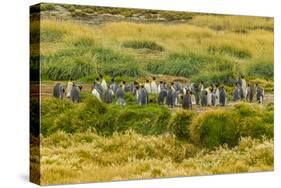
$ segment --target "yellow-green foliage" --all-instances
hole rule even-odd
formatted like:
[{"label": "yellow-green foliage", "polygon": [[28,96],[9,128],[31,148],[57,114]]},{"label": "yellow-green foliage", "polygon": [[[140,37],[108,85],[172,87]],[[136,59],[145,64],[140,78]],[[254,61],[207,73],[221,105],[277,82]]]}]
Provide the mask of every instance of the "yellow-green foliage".
[{"label": "yellow-green foliage", "polygon": [[243,138],[237,147],[230,149],[226,147],[220,147],[212,151],[204,150],[187,143],[179,141],[174,137],[168,134],[157,136],[142,136],[130,131],[125,134],[114,134],[111,138],[98,136],[96,133],[89,132],[73,134],[67,134],[62,132],[58,132],[48,137],[41,137],[41,184],[58,184],[84,182],[94,182],[101,181],[166,177],[185,176],[204,175],[211,174],[232,173],[251,172],[273,170],[273,141],[265,139],[261,140],[255,140],[248,138]]},{"label": "yellow-green foliage", "polygon": [[105,105],[105,103],[99,101],[92,96],[85,96],[81,104],[73,104],[69,101],[64,101],[56,99],[44,99],[41,105],[42,112],[41,125],[41,133],[44,135],[49,135],[59,131],[64,131],[68,133],[83,132],[90,130],[96,130],[98,134],[110,136],[115,132],[124,132],[127,130],[132,129],[139,133],[146,135],[149,134],[160,134],[168,131],[168,126],[171,115],[168,109],[155,104],[147,105],[143,107],[135,104],[123,107],[114,104],[110,105]]},{"label": "yellow-green foliage", "polygon": [[[70,76],[57,75],[55,69],[60,70],[59,63],[64,62],[64,67],[72,67],[75,59],[84,64],[90,64],[93,70],[88,72],[77,73],[78,78],[86,77],[99,72],[116,76],[126,76],[137,77],[141,75],[154,73],[161,74],[165,74],[189,77],[196,81],[201,79],[207,82],[222,82],[226,84],[232,84],[237,76],[241,73],[251,77],[273,80],[273,33],[271,28],[273,28],[273,19],[267,18],[227,16],[201,15],[193,15],[192,21],[179,24],[174,24],[160,23],[162,24],[148,23],[111,22],[100,25],[86,25],[72,21],[41,20],[41,50],[42,56],[41,60],[45,62],[42,67],[42,73],[45,79],[68,79]],[[214,29],[213,25],[221,27],[223,31],[219,32]],[[244,29],[247,32],[236,32]],[[144,51],[139,49],[150,49]]]},{"label": "yellow-green foliage", "polygon": [[249,136],[253,138],[260,138],[264,136],[271,138],[273,137],[273,128],[274,120],[273,111],[269,110],[265,107],[254,104],[238,103],[233,108],[227,109],[216,109],[207,111],[200,114],[194,118],[191,125],[189,126],[191,138],[193,142],[206,147],[213,148],[225,144],[232,147],[236,145],[239,141],[240,137]]},{"label": "yellow-green foliage", "polygon": [[199,113],[192,113],[188,111],[179,111],[174,114],[165,107],[160,106],[156,104],[151,104],[144,106],[139,106],[134,104],[126,105],[124,108],[114,104],[108,105],[99,101],[92,96],[86,95],[81,104],[73,104],[69,101],[64,101],[56,99],[48,99],[43,100],[41,108],[42,117],[41,120],[41,132],[44,136],[53,134],[59,131],[63,131],[68,133],[83,132],[90,130],[96,130],[98,134],[109,136],[117,132],[121,133],[131,129],[140,134],[147,135],[156,135],[166,133],[171,133],[180,139],[191,141],[199,146],[213,148],[225,144],[232,147],[237,145],[241,136],[248,136],[260,139],[264,136],[271,139],[273,136],[273,110],[271,107],[261,106],[256,104],[238,103],[233,107],[227,108],[211,109],[207,111]]}]

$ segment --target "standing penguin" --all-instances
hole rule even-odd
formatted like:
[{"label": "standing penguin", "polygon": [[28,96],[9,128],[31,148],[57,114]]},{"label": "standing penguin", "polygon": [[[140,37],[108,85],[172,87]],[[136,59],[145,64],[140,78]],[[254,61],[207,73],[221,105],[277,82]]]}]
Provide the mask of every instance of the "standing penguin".
[{"label": "standing penguin", "polygon": [[224,86],[221,86],[220,90],[219,101],[220,106],[225,106],[226,104],[227,98],[227,94],[224,88]]},{"label": "standing penguin", "polygon": [[207,94],[207,106],[211,106],[212,104],[212,88],[210,87],[208,88],[206,88]]},{"label": "standing penguin", "polygon": [[171,85],[170,88],[169,88],[167,93],[166,102],[168,106],[169,107],[173,108],[175,104],[175,91]]},{"label": "standing penguin", "polygon": [[70,80],[67,84],[66,93],[66,97],[69,98],[71,97],[71,93],[73,86],[74,82],[73,84],[72,79],[70,79]]},{"label": "standing penguin", "polygon": [[112,89],[108,86],[107,90],[105,90],[104,95],[104,102],[110,104],[113,102],[113,97],[114,93]]},{"label": "standing penguin", "polygon": [[201,99],[200,100],[201,106],[207,106],[208,102],[207,104],[207,98],[208,92],[206,90],[202,90],[200,94]]},{"label": "standing penguin", "polygon": [[139,100],[139,94],[140,90],[139,85],[136,85],[135,88],[134,94],[136,98],[136,101],[138,104]]},{"label": "standing penguin", "polygon": [[245,80],[243,75],[241,75],[238,80],[237,82],[240,89],[240,95],[241,97],[239,98],[245,99],[246,97],[246,89],[247,85],[246,84],[246,80]]},{"label": "standing penguin", "polygon": [[201,80],[200,84],[196,84],[195,86],[195,90],[196,104],[199,104],[197,105],[201,104],[201,100],[202,98],[201,94],[204,92],[202,92],[204,89],[204,82]]},{"label": "standing penguin", "polygon": [[215,106],[217,106],[221,103],[219,102],[220,94],[219,85],[217,84],[216,83],[215,92],[215,99],[216,97],[215,102]]},{"label": "standing penguin", "polygon": [[101,85],[103,89],[103,91],[106,91],[108,88],[107,84],[104,78],[103,79],[103,75],[100,75],[101,83]]},{"label": "standing penguin", "polygon": [[151,82],[150,87],[151,85],[151,93],[155,94],[160,93],[158,91],[158,87],[156,81],[156,77],[151,78],[153,79]]},{"label": "standing penguin", "polygon": [[212,106],[216,106],[216,102],[217,98],[216,97],[215,88],[212,88],[211,91],[211,104]]},{"label": "standing penguin", "polygon": [[192,105],[196,105],[196,98],[193,91],[190,91],[191,99],[191,101]]},{"label": "standing penguin", "polygon": [[168,92],[166,89],[162,89],[159,94],[158,99],[158,104],[160,105],[164,105],[166,101],[166,99]]},{"label": "standing penguin", "polygon": [[263,104],[264,98],[264,89],[260,86],[257,84],[256,85],[256,97],[259,104]]},{"label": "standing penguin", "polygon": [[94,88],[99,92],[100,96],[102,96],[104,91],[104,90],[100,82],[100,79],[98,78],[97,77],[95,82],[94,80],[94,83],[92,87],[92,90]]},{"label": "standing penguin", "polygon": [[248,84],[247,88],[246,89],[246,100],[251,103],[253,100],[255,92],[255,89],[253,84]]},{"label": "standing penguin", "polygon": [[147,93],[151,93],[151,86],[148,79],[147,81],[146,79],[146,83],[144,85],[145,90],[146,88]]},{"label": "standing penguin", "polygon": [[56,83],[56,85],[54,87],[53,92],[53,96],[60,99],[63,99],[64,91],[65,91],[63,85],[62,87],[61,83]]},{"label": "standing penguin", "polygon": [[183,104],[182,105],[183,109],[192,109],[192,104],[190,92],[188,89],[186,92],[187,93],[183,95]]},{"label": "standing penguin", "polygon": [[122,88],[122,85],[119,85],[121,86],[117,89],[116,93],[116,97],[117,99],[116,104],[123,106],[126,105],[125,98],[125,93]]},{"label": "standing penguin", "polygon": [[100,102],[101,100],[100,93],[96,87],[95,86],[92,90],[92,92],[93,96],[95,96]]},{"label": "standing penguin", "polygon": [[139,105],[143,106],[144,105],[148,104],[148,94],[146,90],[142,84],[141,86],[141,90],[140,88],[138,100]]},{"label": "standing penguin", "polygon": [[118,87],[118,86],[115,82],[114,78],[111,79],[110,87],[115,94],[116,92],[116,91]]},{"label": "standing penguin", "polygon": [[71,97],[72,102],[77,103],[81,102],[80,101],[80,88],[74,84],[73,85],[71,92],[70,99]]},{"label": "standing penguin", "polygon": [[238,82],[236,82],[235,85],[233,93],[233,101],[237,101],[240,100],[241,96],[241,92]]},{"label": "standing penguin", "polygon": [[161,80],[159,85],[158,86],[158,93],[159,93],[164,89],[165,89],[163,81]]}]

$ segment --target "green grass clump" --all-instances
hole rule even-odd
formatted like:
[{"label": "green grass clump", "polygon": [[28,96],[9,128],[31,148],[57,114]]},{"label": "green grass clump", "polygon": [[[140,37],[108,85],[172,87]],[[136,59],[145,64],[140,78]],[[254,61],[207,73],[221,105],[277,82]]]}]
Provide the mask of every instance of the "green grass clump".
[{"label": "green grass clump", "polygon": [[147,70],[155,74],[163,74],[179,76],[184,76],[190,78],[195,82],[200,82],[202,79],[206,84],[217,83],[221,83],[225,84],[232,85],[237,77],[237,66],[232,62],[220,56],[216,55],[214,56],[190,53],[183,54],[183,53],[174,53],[169,55],[167,59],[152,62],[147,65]]},{"label": "green grass clump", "polygon": [[250,51],[246,49],[242,49],[234,47],[234,46],[225,45],[221,47],[212,46],[208,48],[209,53],[213,54],[217,54],[217,53],[221,54],[225,54],[231,56],[233,56],[237,58],[243,58],[241,59],[247,58],[251,58],[252,56],[251,52]]},{"label": "green grass clump", "polygon": [[157,62],[152,62],[148,65],[147,69],[153,73],[158,74],[164,74],[180,76],[184,76],[189,77],[191,76],[199,73],[201,68],[208,63],[208,58],[204,57],[205,56],[197,55],[192,53],[184,54],[172,53],[174,54],[170,54],[168,58],[163,60],[155,61]]},{"label": "green grass clump", "polygon": [[47,64],[42,66],[42,73],[43,75],[47,75],[48,79],[53,80],[61,80],[78,79],[89,75],[93,73],[94,73],[95,69],[94,65],[86,61],[81,57],[75,57],[77,58],[72,57],[74,58],[65,58],[63,62],[57,63]]},{"label": "green grass clump", "polygon": [[157,105],[147,105],[142,107],[137,105],[133,105],[122,107],[113,104],[108,106],[94,98],[92,95],[87,95],[83,103],[77,104],[68,104],[71,102],[61,101],[54,99],[43,101],[42,106],[43,112],[42,116],[41,133],[44,135],[49,135],[59,131],[63,131],[68,133],[81,132],[94,129],[101,135],[111,135],[115,132],[124,132],[127,130],[132,129],[141,134],[161,134],[168,131],[168,124],[171,116],[169,111],[167,108],[163,108]]},{"label": "green grass clump", "polygon": [[145,72],[141,70],[139,65],[135,59],[131,56],[114,51],[110,49],[100,47],[96,45],[94,41],[84,37],[78,40],[73,41],[69,44],[73,45],[64,50],[59,51],[53,54],[41,56],[42,68],[41,76],[45,78],[52,80],[58,80],[79,79],[100,73],[108,75],[112,77],[123,76],[135,77],[141,75]]},{"label": "green grass clump", "polygon": [[264,136],[268,138],[273,138],[273,111],[269,111],[266,109],[257,105],[242,103],[238,103],[240,104],[235,105],[233,109],[219,109],[202,113],[195,117],[190,127],[190,131],[193,142],[204,146],[209,148],[213,148],[221,145],[226,144],[231,147],[236,146],[239,142],[240,137],[250,137],[260,139]]},{"label": "green grass clump", "polygon": [[248,65],[246,71],[248,76],[255,77],[267,79],[273,79],[274,75],[274,66],[273,62],[269,62],[264,59],[261,59],[258,61]]},{"label": "green grass clump", "polygon": [[122,44],[122,46],[126,48],[141,49],[146,49],[154,51],[164,51],[164,48],[155,42],[153,41],[140,41],[134,40],[136,41],[127,41]]},{"label": "green grass clump", "polygon": [[209,111],[201,114],[196,117],[193,121],[191,126],[191,130],[192,140],[196,143],[209,148],[213,148],[221,145],[226,144],[232,147],[238,144],[240,136],[239,131],[239,121],[233,118],[231,113],[226,112],[222,110],[217,110],[213,111]]},{"label": "green grass clump", "polygon": [[175,116],[172,117],[170,125],[169,125],[171,130],[173,134],[177,136],[179,139],[190,140],[190,136],[189,127],[192,121],[192,119],[194,115],[192,112],[186,111],[179,111],[181,112],[177,112]]}]

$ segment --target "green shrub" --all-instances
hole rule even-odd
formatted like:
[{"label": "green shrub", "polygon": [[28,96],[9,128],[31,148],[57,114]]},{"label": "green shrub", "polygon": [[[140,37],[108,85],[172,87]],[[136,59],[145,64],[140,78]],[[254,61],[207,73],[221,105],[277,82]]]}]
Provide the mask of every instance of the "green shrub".
[{"label": "green shrub", "polygon": [[135,106],[129,106],[122,110],[117,120],[118,124],[117,131],[119,132],[123,132],[129,129],[133,129],[134,130],[138,133],[145,134],[160,134],[168,131],[168,125],[170,117],[170,113],[168,109],[160,107],[157,105],[147,105],[142,107],[137,105],[133,105]]},{"label": "green shrub", "polygon": [[112,77],[121,76],[125,76],[134,77],[142,75],[143,73],[140,68],[139,65],[134,58],[128,55],[113,51],[113,50],[100,47],[95,45],[95,42],[86,38],[81,38],[81,40],[74,41],[72,42],[73,46],[65,50],[59,51],[51,55],[47,56],[41,56],[42,68],[42,76],[52,80],[58,80],[77,79],[100,73],[108,75]]},{"label": "green shrub", "polygon": [[131,77],[135,77],[139,76],[143,74],[143,72],[140,68],[138,64],[134,63],[129,63],[130,62],[126,63],[113,65],[105,65],[103,68],[104,73],[112,77],[119,77],[125,75]]},{"label": "green shrub", "polygon": [[273,79],[274,73],[274,66],[273,62],[268,62],[264,60],[260,60],[257,62],[252,63],[247,66],[247,70],[246,71],[248,76],[256,77],[265,78]]},{"label": "green shrub", "polygon": [[114,104],[110,105],[107,105],[99,101],[90,95],[85,95],[84,102],[79,104],[73,104],[69,101],[63,101],[55,99],[47,100],[42,103],[42,114],[41,133],[44,135],[49,135],[59,131],[63,131],[67,133],[82,132],[93,129],[99,134],[107,136],[111,135],[115,132],[124,132],[130,129],[134,129],[137,133],[146,134],[161,134],[168,131],[168,126],[170,118],[170,113],[168,109],[155,105],[147,105],[142,107],[137,105],[133,105],[122,107]]},{"label": "green shrub", "polygon": [[171,132],[177,136],[178,138],[188,140],[190,139],[189,126],[191,124],[192,120],[194,114],[192,112],[186,111],[179,111],[181,112],[177,112],[175,116],[172,118],[169,126],[171,130]]},{"label": "green shrub", "polygon": [[202,145],[209,148],[213,148],[221,145],[226,144],[231,147],[236,146],[239,142],[240,137],[250,137],[260,139],[264,136],[271,138],[273,137],[273,112],[267,112],[267,109],[258,105],[241,103],[235,105],[232,109],[219,109],[202,113],[193,119],[190,129],[191,137],[193,142],[197,144]]},{"label": "green shrub", "polygon": [[147,49],[155,51],[164,51],[164,48],[155,42],[153,41],[140,41],[134,40],[136,41],[127,41],[122,44],[122,46],[126,48],[141,49]]},{"label": "green shrub", "polygon": [[189,77],[193,75],[198,74],[201,68],[209,62],[208,58],[201,55],[197,55],[192,53],[185,54],[181,54],[175,53],[174,54],[170,54],[168,58],[163,60],[161,60],[148,64],[147,69],[153,73],[158,74],[165,74],[179,76],[184,76]]},{"label": "green shrub", "polygon": [[50,63],[42,66],[42,73],[43,75],[47,75],[48,79],[53,80],[66,80],[73,79],[75,80],[89,75],[95,72],[95,68],[93,64],[89,63],[81,58],[77,57],[77,58],[72,57],[74,58],[73,59],[66,58],[63,62],[59,63]]},{"label": "green shrub", "polygon": [[234,112],[238,115],[240,120],[239,121],[241,128],[240,132],[241,136],[249,136],[253,138],[257,138],[259,139],[265,136],[269,138],[273,138],[273,134],[274,116],[273,111],[269,111],[265,108],[258,105],[253,104],[251,105],[243,103],[242,103],[235,105],[234,110]]},{"label": "green shrub", "polygon": [[234,146],[238,144],[240,136],[239,131],[239,121],[233,117],[231,113],[221,110],[216,110],[214,111],[208,111],[201,114],[196,117],[193,121],[191,128],[191,136],[193,141],[198,144],[205,146],[209,148],[213,148],[223,144],[227,144],[230,146]]},{"label": "green shrub", "polygon": [[239,58],[251,58],[252,56],[251,52],[250,51],[246,49],[242,49],[235,47],[227,45],[225,45],[220,47],[212,46],[208,48],[209,53],[214,54],[226,54],[230,56],[233,56]]}]

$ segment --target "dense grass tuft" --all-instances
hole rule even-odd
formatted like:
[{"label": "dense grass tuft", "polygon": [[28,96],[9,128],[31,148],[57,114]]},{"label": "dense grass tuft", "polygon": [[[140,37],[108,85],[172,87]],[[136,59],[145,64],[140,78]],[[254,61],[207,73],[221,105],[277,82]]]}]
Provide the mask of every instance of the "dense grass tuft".
[{"label": "dense grass tuft", "polygon": [[186,140],[190,140],[191,135],[190,137],[189,127],[192,121],[192,119],[194,115],[194,113],[187,111],[178,111],[175,116],[171,119],[170,128],[173,134],[177,136],[180,139]]},{"label": "dense grass tuft", "polygon": [[156,51],[163,51],[164,49],[164,48],[155,42],[153,41],[138,41],[134,40],[136,41],[127,41],[122,44],[122,46],[126,48],[141,49],[146,49]]},{"label": "dense grass tuft", "polygon": [[207,147],[212,148],[225,144],[232,147],[237,145],[241,136],[245,137],[249,136],[253,138],[257,138],[259,139],[265,136],[269,138],[273,138],[273,111],[269,112],[264,108],[257,105],[242,103],[235,105],[233,109],[219,109],[205,112],[199,115],[195,118],[190,126],[190,131],[192,140],[196,143]]},{"label": "dense grass tuft", "polygon": [[[171,115],[168,109],[160,107],[157,105],[149,105],[142,107],[135,105],[121,107],[116,105],[108,106],[94,98],[93,96],[87,96],[84,104],[80,104],[69,106],[69,102],[59,102],[58,100],[54,99],[43,101],[42,105],[42,109],[44,109],[42,119],[42,125],[41,133],[44,135],[48,135],[61,130],[70,133],[90,130],[93,129],[102,135],[111,135],[115,132],[124,132],[129,129],[132,129],[139,133],[146,135],[147,134],[161,134],[168,131],[168,126]],[[59,117],[55,115],[59,113]]]}]

